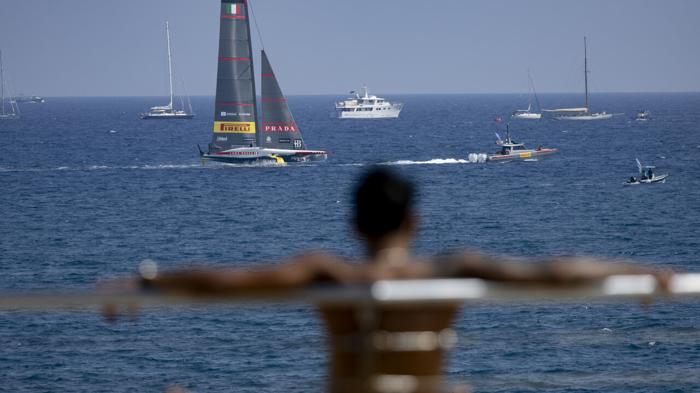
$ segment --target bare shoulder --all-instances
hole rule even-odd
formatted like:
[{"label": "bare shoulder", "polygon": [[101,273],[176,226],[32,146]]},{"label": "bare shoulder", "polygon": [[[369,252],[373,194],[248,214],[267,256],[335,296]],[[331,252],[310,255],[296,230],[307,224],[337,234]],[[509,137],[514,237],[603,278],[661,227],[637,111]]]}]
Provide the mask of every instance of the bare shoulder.
[{"label": "bare shoulder", "polygon": [[288,267],[292,269],[299,269],[307,271],[313,276],[311,281],[318,282],[333,282],[349,284],[361,281],[366,274],[365,272],[366,268],[364,263],[352,262],[345,259],[337,255],[322,251],[313,251],[298,256]]},{"label": "bare shoulder", "polygon": [[416,279],[427,279],[436,277],[434,263],[426,259],[415,258],[405,263],[395,264],[388,263],[372,264],[368,264],[362,269],[363,281],[387,280]]},{"label": "bare shoulder", "polygon": [[426,279],[435,278],[439,276],[438,272],[438,268],[435,261],[425,258],[419,258],[414,259],[410,264],[406,265],[404,272],[405,278],[414,279]]}]

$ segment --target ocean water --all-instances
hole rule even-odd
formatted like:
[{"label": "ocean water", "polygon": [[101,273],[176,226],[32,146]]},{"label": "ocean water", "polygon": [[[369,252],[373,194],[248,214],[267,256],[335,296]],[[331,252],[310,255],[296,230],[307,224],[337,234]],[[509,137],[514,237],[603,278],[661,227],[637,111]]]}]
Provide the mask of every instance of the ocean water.
[{"label": "ocean water", "polygon": [[[594,107],[622,115],[600,122],[511,121],[511,132],[516,140],[560,149],[560,153],[540,161],[474,165],[465,161],[470,152],[492,152],[498,126],[492,120],[526,104],[526,95],[412,95],[392,97],[406,103],[399,120],[345,121],[330,118],[334,96],[289,97],[291,106],[309,148],[330,150],[327,162],[279,167],[200,165],[196,146],[209,143],[213,103],[210,97],[193,98],[197,117],[190,121],[141,121],[136,115],[163,98],[53,98],[40,105],[22,105],[23,119],[0,123],[0,292],[27,290],[80,290],[93,288],[97,281],[134,273],[140,261],[149,257],[168,269],[195,263],[236,266],[273,263],[308,249],[324,249],[351,259],[362,257],[362,249],[349,224],[352,186],[370,164],[389,165],[417,182],[420,229],[414,246],[417,254],[430,255],[465,247],[492,253],[531,257],[574,254],[627,259],[680,270],[698,271],[700,244],[700,94],[593,94]],[[0,312],[0,392],[158,392],[175,384],[196,392],[322,392],[326,364],[324,337],[313,309],[307,304],[250,306],[168,307],[143,311],[139,317],[109,324],[93,311]],[[700,392],[700,304],[697,300],[660,300],[646,307],[636,303],[548,303],[508,305],[466,305],[455,326],[461,340],[449,356],[448,373],[452,383],[467,382],[478,392]],[[664,185],[625,187],[622,183],[636,172],[635,156],[670,176]],[[542,95],[543,106],[580,105],[580,95]],[[631,119],[639,108],[649,109],[654,119],[639,123]]]}]

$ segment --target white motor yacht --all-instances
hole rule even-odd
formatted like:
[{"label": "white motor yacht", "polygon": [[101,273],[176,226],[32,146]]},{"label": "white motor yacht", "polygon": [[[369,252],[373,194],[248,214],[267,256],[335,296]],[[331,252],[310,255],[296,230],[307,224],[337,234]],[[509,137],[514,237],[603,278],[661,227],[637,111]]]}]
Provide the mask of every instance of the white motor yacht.
[{"label": "white motor yacht", "polygon": [[359,93],[352,91],[354,95],[342,101],[337,102],[335,106],[338,112],[338,118],[343,119],[368,119],[391,118],[398,118],[403,106],[403,103],[391,102],[384,99],[368,93],[368,89],[365,85],[364,90],[364,95],[360,96]]}]

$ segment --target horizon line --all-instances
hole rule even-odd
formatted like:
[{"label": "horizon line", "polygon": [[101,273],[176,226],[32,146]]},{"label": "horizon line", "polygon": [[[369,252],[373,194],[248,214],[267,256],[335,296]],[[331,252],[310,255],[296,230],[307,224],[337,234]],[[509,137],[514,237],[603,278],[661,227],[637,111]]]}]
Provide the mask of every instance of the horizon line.
[{"label": "horizon line", "polygon": [[[531,94],[528,92],[475,92],[469,93],[465,92],[455,93],[456,92],[444,93],[435,92],[427,93],[418,93],[412,92],[410,93],[379,93],[383,95],[516,95]],[[42,95],[41,98],[112,98],[116,97],[129,98],[168,97],[167,93],[162,95]],[[621,91],[589,92],[589,95],[608,94],[700,94],[700,91],[693,91],[690,90],[686,91]],[[350,93],[335,94],[337,93],[303,93],[299,94],[285,94],[285,96],[295,96],[299,97],[312,96],[344,96]],[[539,95],[561,94],[582,94],[579,92],[538,92]],[[215,97],[215,94],[209,94],[205,95],[198,94],[188,96],[190,97]],[[258,93],[255,97],[261,97]],[[181,95],[175,94],[175,96],[183,96]]]}]

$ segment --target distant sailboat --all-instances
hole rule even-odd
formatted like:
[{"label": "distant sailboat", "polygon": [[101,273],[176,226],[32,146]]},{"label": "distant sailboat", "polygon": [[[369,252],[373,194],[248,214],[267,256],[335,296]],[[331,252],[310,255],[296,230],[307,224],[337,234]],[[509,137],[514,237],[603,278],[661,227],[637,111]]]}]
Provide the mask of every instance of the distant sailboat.
[{"label": "distant sailboat", "polygon": [[584,71],[585,93],[585,106],[578,108],[566,108],[545,110],[543,111],[556,114],[555,118],[561,120],[601,120],[613,118],[613,114],[604,112],[596,113],[589,113],[588,81],[587,54],[587,44],[586,37],[584,37]]},{"label": "distant sailboat", "polygon": [[325,159],[327,155],[326,151],[314,150],[307,150],[299,129],[290,111],[285,98],[280,88],[265,51],[261,51],[262,59],[262,120],[258,122],[249,16],[249,0],[221,0],[219,51],[214,123],[212,140],[206,153],[200,150],[200,155],[204,159],[229,163],[240,163],[260,161],[268,161],[278,163]]},{"label": "distant sailboat", "polygon": [[2,60],[2,51],[0,51],[0,115],[0,119],[14,119],[19,118],[19,109],[15,100],[9,99],[9,110],[6,110],[5,99],[5,89],[4,72]]},{"label": "distant sailboat", "polygon": [[142,119],[190,119],[194,117],[191,105],[188,97],[189,113],[183,109],[179,110],[174,109],[173,102],[173,93],[172,62],[169,27],[169,24],[166,20],[166,32],[168,56],[169,82],[169,104],[164,106],[156,106],[150,108],[149,112],[140,114]]},{"label": "distant sailboat", "polygon": [[519,119],[530,119],[534,120],[537,119],[541,119],[542,114],[537,112],[532,112],[532,97],[534,96],[538,111],[541,110],[540,104],[537,95],[535,88],[534,83],[530,74],[529,69],[528,72],[529,88],[531,89],[532,93],[528,106],[527,110],[517,110],[512,114],[512,118]]}]

